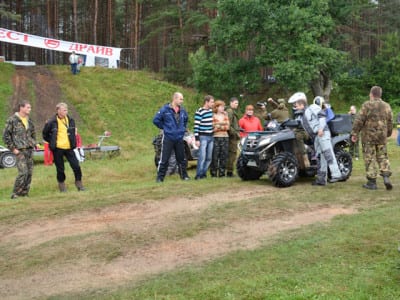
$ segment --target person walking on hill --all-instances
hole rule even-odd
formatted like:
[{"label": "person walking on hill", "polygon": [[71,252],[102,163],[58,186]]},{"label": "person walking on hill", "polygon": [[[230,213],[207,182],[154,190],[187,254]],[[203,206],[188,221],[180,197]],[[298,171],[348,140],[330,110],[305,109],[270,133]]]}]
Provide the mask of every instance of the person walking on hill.
[{"label": "person walking on hill", "polygon": [[225,111],[225,104],[222,100],[217,100],[214,105],[213,123],[214,131],[213,138],[214,136],[214,142],[212,158],[212,162],[210,166],[210,172],[212,177],[225,177],[226,163],[228,155],[229,137],[228,133],[229,127],[229,119],[227,114]]},{"label": "person walking on hill", "polygon": [[57,176],[56,176],[60,192],[65,192],[67,191],[65,183],[66,175],[65,176],[64,157],[65,157],[69,163],[73,171],[75,179],[75,185],[78,191],[84,191],[85,189],[82,183],[82,171],[74,151],[76,147],[76,128],[74,119],[68,115],[68,107],[66,103],[58,103],[56,106],[56,115],[46,122],[42,132],[43,140],[49,143],[49,147],[53,153]]},{"label": "person walking on hill", "polygon": [[212,158],[213,146],[213,113],[212,109],[214,105],[214,97],[210,95],[206,95],[204,99],[203,106],[195,112],[194,121],[194,134],[196,141],[196,145],[199,149],[199,154],[197,164],[196,175],[195,180],[206,178],[207,171],[211,163]]},{"label": "person walking on hill", "polygon": [[391,136],[393,128],[393,116],[391,106],[381,99],[382,93],[382,88],[378,86],[373,86],[370,91],[368,101],[364,102],[353,124],[353,128],[351,134],[351,138],[352,142],[356,142],[361,131],[361,139],[364,163],[366,171],[367,183],[363,185],[364,188],[373,190],[377,189],[376,179],[378,174],[378,167],[381,176],[383,177],[384,184],[387,190],[392,190],[392,184],[389,178],[392,173],[390,169],[390,165],[387,150],[387,138]]},{"label": "person walking on hill", "polygon": [[163,131],[162,144],[160,160],[158,164],[157,175],[156,182],[160,183],[163,182],[168,168],[171,153],[174,152],[178,165],[180,176],[182,180],[189,180],[190,178],[187,173],[186,164],[187,164],[184,149],[184,135],[187,129],[188,115],[186,111],[182,105],[184,100],[182,93],[178,92],[175,92],[172,97],[172,102],[164,105],[156,114],[153,119],[153,124]]},{"label": "person walking on hill", "polygon": [[69,62],[71,67],[71,71],[73,75],[76,75],[78,72],[78,68],[77,68],[79,60],[79,56],[74,52],[76,51],[72,51],[71,55],[69,57]]},{"label": "person walking on hill", "polygon": [[18,171],[18,174],[16,178],[11,199],[15,199],[21,196],[28,196],[33,172],[33,151],[36,144],[36,137],[34,125],[32,121],[29,117],[31,110],[31,106],[28,101],[22,100],[18,106],[18,111],[7,120],[5,129],[3,135],[3,140],[8,149],[14,153],[16,157],[16,163]]},{"label": "person walking on hill", "polygon": [[236,111],[239,105],[239,100],[235,97],[230,98],[230,104],[226,111],[228,115],[229,124],[229,128],[228,133],[229,137],[228,158],[226,168],[227,173],[227,177],[234,177],[233,171],[237,156],[238,143],[240,139],[240,128],[238,123],[239,119]]},{"label": "person walking on hill", "polygon": [[254,114],[254,106],[252,105],[247,105],[246,107],[244,116],[239,120],[239,125],[242,130],[240,133],[240,137],[242,138],[247,136],[249,132],[256,131],[263,131],[263,128],[259,119],[259,118],[255,117]]}]

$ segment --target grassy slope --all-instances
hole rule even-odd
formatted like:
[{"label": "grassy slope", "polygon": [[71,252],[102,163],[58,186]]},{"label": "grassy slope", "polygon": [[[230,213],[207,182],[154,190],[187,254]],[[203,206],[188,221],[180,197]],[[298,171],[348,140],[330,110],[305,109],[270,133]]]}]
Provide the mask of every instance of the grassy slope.
[{"label": "grassy slope", "polygon": [[[397,246],[399,228],[396,189],[397,175],[400,168],[399,162],[394,159],[398,150],[391,140],[390,151],[394,173],[395,190],[391,193],[363,191],[360,186],[364,180],[362,163],[356,161],[352,179],[344,184],[318,189],[307,184],[299,184],[289,189],[277,190],[287,202],[272,201],[274,195],[266,195],[267,202],[253,199],[233,207],[220,207],[217,211],[205,212],[197,227],[190,223],[185,225],[190,232],[183,232],[178,228],[170,234],[174,236],[193,235],[205,228],[216,226],[207,220],[215,220],[214,214],[235,217],[242,213],[249,214],[283,206],[287,209],[306,209],[308,204],[379,205],[358,215],[337,218],[330,226],[315,225],[283,234],[276,240],[266,242],[265,246],[257,250],[238,252],[203,266],[186,268],[180,271],[165,274],[132,287],[128,286],[117,291],[107,290],[76,295],[62,295],[66,298],[143,299],[395,299],[400,297],[398,285],[400,279]],[[56,193],[54,167],[36,166],[30,200],[12,203],[8,198],[16,173],[15,169],[0,170],[0,227],[45,217],[57,217],[76,211],[107,206],[116,203],[139,202],[149,198],[162,200],[170,191],[171,184],[183,195],[196,195],[226,188],[224,181],[210,181],[182,183],[176,178],[169,178],[169,184],[161,186],[154,184],[153,153],[151,139],[157,131],[151,123],[152,116],[161,105],[166,102],[174,91],[183,89],[158,80],[148,73],[90,68],[78,76],[71,76],[66,67],[51,67],[62,83],[66,99],[75,105],[80,114],[82,121],[79,127],[85,143],[95,142],[96,136],[105,130],[114,132],[109,144],[118,143],[123,149],[121,157],[112,160],[88,161],[83,164],[84,179],[89,188],[86,193],[70,192],[67,196]],[[54,256],[51,261],[41,255],[40,251],[25,253],[0,247],[0,273],[7,274],[30,271],[37,267],[42,268],[55,261],[70,260],[74,257]],[[100,257],[100,261],[109,259],[110,252],[123,253],[125,247],[133,247],[124,236],[114,244],[88,248],[83,254],[76,249],[74,255],[91,255],[92,248],[96,248],[95,257]],[[183,90],[188,110],[192,114],[201,101],[200,97],[187,90]],[[6,75],[0,82],[0,90],[4,100],[11,92]],[[238,186],[250,186],[257,183],[242,182],[237,179],[233,182]],[[12,69],[3,70],[1,65],[1,76],[12,73]],[[67,180],[71,181],[72,174],[67,167]]]}]

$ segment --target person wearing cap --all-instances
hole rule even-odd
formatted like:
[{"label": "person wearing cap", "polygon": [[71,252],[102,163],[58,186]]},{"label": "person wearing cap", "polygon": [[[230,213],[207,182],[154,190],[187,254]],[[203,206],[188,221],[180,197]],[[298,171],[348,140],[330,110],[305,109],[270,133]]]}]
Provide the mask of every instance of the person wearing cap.
[{"label": "person wearing cap", "polygon": [[328,166],[332,177],[327,181],[332,183],[344,180],[340,171],[338,165],[333,149],[331,141],[331,134],[327,123],[325,109],[325,101],[323,97],[319,96],[314,98],[313,104],[307,107],[304,113],[303,122],[303,126],[308,134],[314,139],[314,148],[319,159],[318,162],[317,179],[311,184],[315,185],[326,186]]},{"label": "person wearing cap", "polygon": [[256,107],[254,111],[254,116],[258,118],[259,119],[262,126],[264,127],[265,125],[266,120],[268,120],[268,116],[267,107],[266,108],[267,103],[265,102],[260,101],[256,103]]},{"label": "person wearing cap", "polygon": [[286,103],[285,99],[281,98],[276,101],[278,102],[276,102],[271,98],[269,98],[268,101],[273,106],[274,110],[273,109],[269,115],[269,117],[270,119],[275,120],[279,123],[281,123],[288,119],[289,117],[289,112],[287,106],[286,108]]},{"label": "person wearing cap", "polygon": [[[310,167],[310,162],[308,158],[304,141],[309,139],[308,135],[302,126],[298,126],[295,130],[295,135],[297,143],[297,148],[300,149],[300,153],[296,153],[297,158],[303,169]],[[306,95],[302,92],[297,92],[289,98],[288,103],[293,105],[294,113],[294,119],[297,120],[301,125],[302,123],[304,111],[307,105],[307,100]]]}]

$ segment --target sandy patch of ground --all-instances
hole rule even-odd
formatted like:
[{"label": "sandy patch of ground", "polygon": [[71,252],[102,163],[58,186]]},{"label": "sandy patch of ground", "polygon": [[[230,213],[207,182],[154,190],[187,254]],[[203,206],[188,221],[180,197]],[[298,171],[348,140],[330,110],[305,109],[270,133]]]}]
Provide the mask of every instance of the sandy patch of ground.
[{"label": "sandy patch of ground", "polygon": [[[83,259],[64,266],[59,266],[30,274],[25,274],[17,279],[2,278],[0,285],[0,298],[5,299],[17,299],[47,296],[67,292],[76,292],[92,288],[103,288],[109,286],[115,286],[144,279],[147,276],[167,271],[190,264],[199,263],[220,257],[230,252],[242,249],[253,249],[262,245],[266,240],[283,231],[297,228],[318,222],[326,222],[338,215],[355,213],[355,209],[339,207],[316,207],[306,211],[284,213],[263,219],[242,219],[232,222],[221,228],[205,230],[192,237],[173,240],[160,237],[115,259],[108,263],[95,264],[89,259]],[[12,243],[18,249],[26,249],[64,237],[70,237],[87,233],[96,233],[107,229],[130,230],[133,234],[145,234],[149,231],[166,228],[182,216],[197,215],[212,205],[233,202],[244,201],[265,195],[273,187],[259,186],[250,191],[243,188],[211,194],[205,197],[172,198],[161,201],[148,201],[138,204],[123,204],[94,211],[89,211],[58,218],[37,221],[15,227],[2,234],[0,241],[2,245]]]}]

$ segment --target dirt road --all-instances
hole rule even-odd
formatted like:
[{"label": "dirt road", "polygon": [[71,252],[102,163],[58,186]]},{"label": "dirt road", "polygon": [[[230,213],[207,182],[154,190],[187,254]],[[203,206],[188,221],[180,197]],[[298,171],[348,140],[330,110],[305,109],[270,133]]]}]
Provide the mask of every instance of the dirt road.
[{"label": "dirt road", "polygon": [[[190,264],[195,264],[211,260],[238,249],[252,249],[258,247],[275,235],[283,231],[318,222],[326,222],[338,214],[353,214],[356,210],[342,207],[312,207],[302,212],[278,211],[271,212],[266,218],[239,218],[216,228],[204,230],[193,236],[169,238],[156,232],[165,232],[177,225],[182,218],[194,219],[208,209],[217,205],[247,201],[265,195],[267,189],[273,187],[259,186],[250,191],[242,188],[212,194],[206,197],[172,198],[161,201],[150,200],[139,204],[122,204],[95,211],[88,211],[55,219],[46,219],[6,229],[2,228],[3,233],[0,239],[2,245],[12,244],[19,251],[26,251],[54,243],[63,238],[73,239],[79,236],[89,236],[81,242],[90,245],[100,232],[117,232],[121,234],[129,232],[130,236],[152,236],[150,240],[131,249],[127,249],[115,259],[103,264],[95,264],[91,259],[83,257],[62,265],[54,264],[45,269],[22,275],[18,278],[2,278],[0,285],[0,299],[21,299],[52,295],[69,292],[77,292],[89,289],[112,287],[142,280],[147,276],[175,269]],[[43,250],[44,255],[52,249]]]}]

